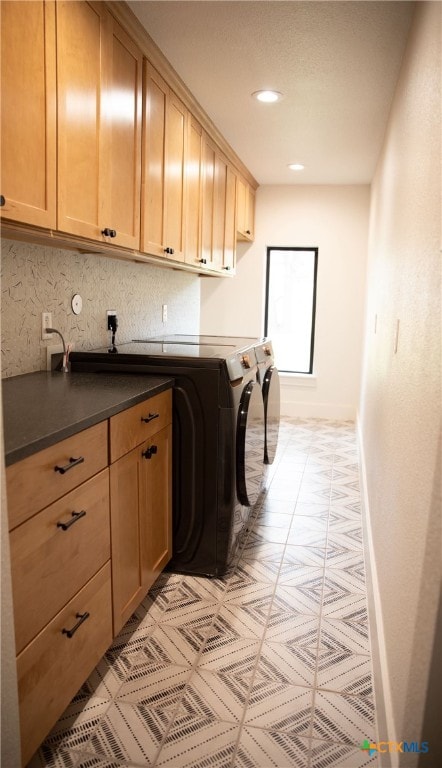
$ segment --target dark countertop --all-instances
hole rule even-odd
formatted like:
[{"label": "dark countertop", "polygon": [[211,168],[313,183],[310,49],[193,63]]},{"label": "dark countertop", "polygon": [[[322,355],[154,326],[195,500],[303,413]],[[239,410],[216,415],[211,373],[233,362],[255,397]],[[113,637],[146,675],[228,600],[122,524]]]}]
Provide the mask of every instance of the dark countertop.
[{"label": "dark countertop", "polygon": [[140,374],[102,373],[83,373],[37,372],[9,378],[2,381],[5,457],[5,464],[9,465],[52,445],[123,410],[173,386],[174,381],[172,377]]}]

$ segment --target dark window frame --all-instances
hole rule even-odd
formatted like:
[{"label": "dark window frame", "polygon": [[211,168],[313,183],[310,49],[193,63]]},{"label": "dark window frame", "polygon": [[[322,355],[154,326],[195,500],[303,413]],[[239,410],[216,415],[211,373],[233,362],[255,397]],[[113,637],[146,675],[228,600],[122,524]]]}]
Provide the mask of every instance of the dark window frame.
[{"label": "dark window frame", "polygon": [[281,370],[282,373],[307,374],[313,374],[314,351],[315,341],[316,310],[317,294],[317,284],[318,256],[319,248],[310,246],[305,247],[275,246],[268,246],[266,257],[266,275],[265,298],[264,331],[264,336],[268,335],[268,319],[270,274],[271,252],[278,251],[310,251],[314,253],[313,289],[310,348],[309,371],[295,371]]}]

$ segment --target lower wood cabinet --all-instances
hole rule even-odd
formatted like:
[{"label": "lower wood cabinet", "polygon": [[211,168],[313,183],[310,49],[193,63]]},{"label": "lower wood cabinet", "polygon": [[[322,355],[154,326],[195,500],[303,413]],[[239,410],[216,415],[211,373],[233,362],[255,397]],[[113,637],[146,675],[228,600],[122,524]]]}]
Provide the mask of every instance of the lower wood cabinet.
[{"label": "lower wood cabinet", "polygon": [[171,478],[172,434],[172,391],[167,390],[61,442],[7,467],[6,471],[17,664],[22,761],[25,766],[110,645],[112,640],[132,614],[171,557],[172,547],[172,501]]},{"label": "lower wood cabinet", "polygon": [[[114,635],[118,633],[142,600],[171,557],[172,551],[172,509],[171,478],[172,443],[171,408],[169,404],[169,424],[113,463],[110,468],[111,525]],[[164,410],[157,419],[164,418]],[[170,398],[170,393],[163,393],[168,397],[165,402]]]},{"label": "lower wood cabinet", "polygon": [[112,642],[111,581],[111,571],[109,561],[53,619],[17,657],[17,666],[21,735],[22,761],[26,764]]}]

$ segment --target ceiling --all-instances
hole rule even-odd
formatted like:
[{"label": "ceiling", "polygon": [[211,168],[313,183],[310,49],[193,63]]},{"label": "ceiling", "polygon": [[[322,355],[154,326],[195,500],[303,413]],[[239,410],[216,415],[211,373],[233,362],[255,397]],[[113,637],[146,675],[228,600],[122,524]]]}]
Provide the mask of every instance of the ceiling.
[{"label": "ceiling", "polygon": [[[413,2],[385,1],[338,1],[220,0],[134,0],[128,4],[203,108],[256,179],[261,184],[368,184],[372,179],[385,130],[414,6]],[[253,91],[269,88],[283,92],[284,98],[276,104],[261,104],[251,97]],[[300,162],[306,167],[300,172],[289,171],[288,163]]]}]

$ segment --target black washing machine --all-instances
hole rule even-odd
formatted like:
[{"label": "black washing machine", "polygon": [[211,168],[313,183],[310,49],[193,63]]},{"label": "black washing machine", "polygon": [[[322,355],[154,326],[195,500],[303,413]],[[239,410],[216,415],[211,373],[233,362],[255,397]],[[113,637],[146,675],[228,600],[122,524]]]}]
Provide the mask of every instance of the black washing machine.
[{"label": "black washing machine", "polygon": [[71,353],[70,361],[73,371],[126,372],[136,375],[169,375],[174,378],[173,401],[173,555],[168,569],[178,572],[216,577],[223,576],[233,561],[246,529],[251,510],[261,490],[264,467],[262,460],[265,443],[264,408],[254,348],[244,338],[205,337],[201,344],[196,336],[175,336],[166,338],[132,342],[119,345],[117,354],[110,354],[107,349]]},{"label": "black washing machine", "polygon": [[258,378],[262,391],[262,395],[264,406],[265,431],[264,464],[271,464],[275,457],[278,441],[280,417],[280,387],[279,374],[274,362],[273,348],[271,341],[267,339],[264,339],[258,343],[255,343],[254,347],[258,368]]}]

